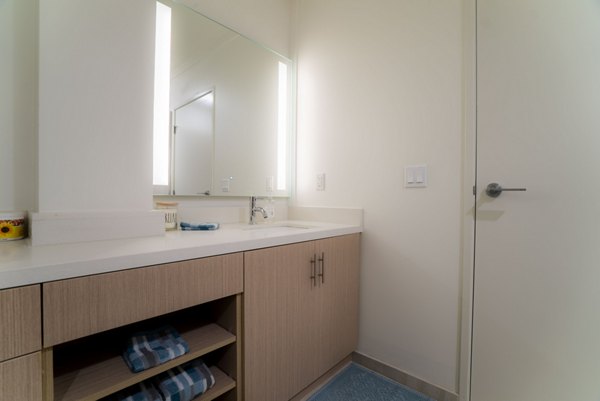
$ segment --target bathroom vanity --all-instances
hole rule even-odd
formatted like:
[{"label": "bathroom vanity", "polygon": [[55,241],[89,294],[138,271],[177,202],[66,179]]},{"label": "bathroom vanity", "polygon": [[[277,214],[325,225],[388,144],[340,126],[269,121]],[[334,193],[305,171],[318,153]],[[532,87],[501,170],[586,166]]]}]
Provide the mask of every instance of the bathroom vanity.
[{"label": "bathroom vanity", "polygon": [[[360,226],[312,223],[308,225],[279,225],[257,228],[235,225],[212,232],[171,232],[163,237],[37,247],[23,243],[0,244],[5,260],[0,271],[0,401],[97,400],[200,356],[207,363],[216,379],[216,385],[197,400],[217,400],[279,401],[291,398],[355,350],[357,341]],[[190,353],[139,373],[132,373],[120,357],[124,341],[130,333],[165,324],[173,325],[190,345]]]},{"label": "bathroom vanity", "polygon": [[244,331],[245,347],[244,369],[246,380],[245,401],[267,401],[288,400],[321,376],[356,349],[358,334],[359,234],[354,234],[246,252],[244,256],[245,277],[244,290]]}]

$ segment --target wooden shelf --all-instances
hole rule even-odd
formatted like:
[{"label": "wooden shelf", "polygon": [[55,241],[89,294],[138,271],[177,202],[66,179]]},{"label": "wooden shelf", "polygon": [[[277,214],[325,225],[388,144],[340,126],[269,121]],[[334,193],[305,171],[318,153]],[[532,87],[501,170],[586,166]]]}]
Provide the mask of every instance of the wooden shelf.
[{"label": "wooden shelf", "polygon": [[231,390],[236,387],[236,382],[219,369],[213,366],[210,369],[212,373],[215,378],[215,385],[209,390],[201,396],[193,400],[195,401],[209,401],[213,400]]},{"label": "wooden shelf", "polygon": [[[216,324],[212,323],[201,327],[188,330],[180,330],[181,335],[189,344],[190,352],[173,360],[153,368],[137,373],[132,373],[120,355],[115,355],[103,358],[98,358],[97,362],[81,367],[70,369],[66,367],[60,367],[65,373],[60,374],[55,377],[54,388],[54,401],[94,401],[128,387],[177,366],[202,356],[225,346],[236,342],[236,336]],[[213,399],[235,387],[235,381],[216,368],[211,368],[216,380],[215,387],[198,399],[204,401]]]}]

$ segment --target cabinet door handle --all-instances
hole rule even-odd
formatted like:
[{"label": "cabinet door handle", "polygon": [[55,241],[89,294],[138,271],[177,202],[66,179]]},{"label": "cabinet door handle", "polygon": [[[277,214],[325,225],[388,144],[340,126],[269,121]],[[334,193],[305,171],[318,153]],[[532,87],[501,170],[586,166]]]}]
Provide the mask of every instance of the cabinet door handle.
[{"label": "cabinet door handle", "polygon": [[315,286],[317,285],[316,276],[316,254],[314,254],[313,257],[310,262],[311,264],[311,275],[310,277],[312,281],[312,285]]},{"label": "cabinet door handle", "polygon": [[318,260],[320,264],[320,270],[319,277],[321,277],[321,283],[324,284],[324,276],[325,278],[324,269],[325,265],[324,260],[324,251],[323,253],[322,251],[321,256]]}]

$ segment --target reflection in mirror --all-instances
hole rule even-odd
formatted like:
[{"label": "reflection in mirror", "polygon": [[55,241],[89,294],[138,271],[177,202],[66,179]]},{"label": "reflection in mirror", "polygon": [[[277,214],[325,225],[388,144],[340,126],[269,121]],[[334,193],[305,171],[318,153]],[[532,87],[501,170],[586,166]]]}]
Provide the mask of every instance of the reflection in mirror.
[{"label": "reflection in mirror", "polygon": [[[189,149],[193,145],[179,146],[176,141],[172,141],[171,180],[169,193],[179,195],[195,195],[210,191],[210,195],[225,196],[288,196],[290,187],[291,123],[292,97],[291,61],[188,8],[185,4],[194,2],[191,0],[159,0],[171,8],[170,93],[170,109],[174,110],[203,94],[214,90],[212,109],[213,127],[212,157],[201,156],[204,162],[212,161],[212,165],[200,167],[199,159],[192,168],[185,167],[178,162],[194,155],[206,154],[206,149]],[[191,182],[199,183],[201,175],[208,186],[191,186]],[[180,149],[186,149],[186,156],[180,155]],[[202,140],[194,144],[200,146]]]},{"label": "reflection in mirror", "polygon": [[173,144],[172,195],[210,195],[212,184],[213,125],[213,114],[214,94],[212,90],[179,107],[174,111]]}]

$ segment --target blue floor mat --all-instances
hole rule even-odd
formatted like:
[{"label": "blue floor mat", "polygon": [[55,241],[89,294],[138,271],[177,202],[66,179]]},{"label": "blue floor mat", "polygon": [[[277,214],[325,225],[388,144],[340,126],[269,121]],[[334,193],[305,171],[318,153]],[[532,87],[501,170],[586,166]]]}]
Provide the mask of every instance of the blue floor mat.
[{"label": "blue floor mat", "polygon": [[308,401],[434,401],[434,400],[361,366],[352,363],[345,368],[316,393],[310,397]]}]

